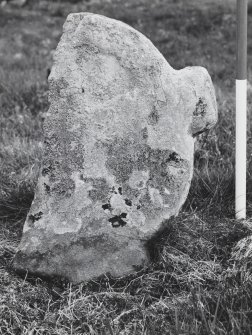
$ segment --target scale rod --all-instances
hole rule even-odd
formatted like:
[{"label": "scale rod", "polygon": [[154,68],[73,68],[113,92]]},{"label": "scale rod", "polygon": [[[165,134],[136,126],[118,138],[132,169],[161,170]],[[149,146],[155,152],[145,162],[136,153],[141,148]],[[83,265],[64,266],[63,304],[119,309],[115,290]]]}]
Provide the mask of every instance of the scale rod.
[{"label": "scale rod", "polygon": [[237,219],[246,219],[246,169],[247,133],[247,9],[248,7],[247,0],[237,0],[237,39],[236,72],[236,150],[235,157],[236,161],[235,172],[235,211]]}]

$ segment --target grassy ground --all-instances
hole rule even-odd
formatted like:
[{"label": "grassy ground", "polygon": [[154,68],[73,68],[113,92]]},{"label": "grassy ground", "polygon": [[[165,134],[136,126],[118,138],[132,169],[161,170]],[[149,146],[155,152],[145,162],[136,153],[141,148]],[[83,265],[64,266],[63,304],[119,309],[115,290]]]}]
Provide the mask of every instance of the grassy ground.
[{"label": "grassy ground", "polygon": [[[243,263],[235,263],[233,248],[239,240],[252,234],[251,220],[242,223],[234,220],[234,109],[235,17],[234,1],[129,0],[51,1],[29,1],[26,6],[20,8],[6,4],[0,8],[0,190],[0,334],[137,334],[252,334],[252,292],[251,259],[247,258]],[[57,281],[48,282],[35,278],[20,278],[14,272],[11,264],[22,230],[22,225],[32,200],[42,151],[42,126],[48,106],[47,97],[47,74],[52,62],[52,55],[61,34],[62,25],[68,12],[87,11],[103,14],[126,22],[147,35],[164,55],[170,64],[177,69],[190,65],[201,65],[206,67],[211,75],[215,85],[219,109],[219,122],[212,131],[199,137],[195,150],[195,171],[189,196],[178,218],[167,223],[167,230],[150,244],[153,260],[151,265],[130,276],[116,279],[105,276],[95,281],[76,286]],[[248,217],[252,216],[252,149],[251,122],[249,117],[248,136]],[[251,79],[252,41],[252,29],[249,29],[249,79]],[[249,7],[249,25],[252,25],[252,6],[250,2]],[[249,112],[252,104],[252,90],[250,86],[249,91]]]}]

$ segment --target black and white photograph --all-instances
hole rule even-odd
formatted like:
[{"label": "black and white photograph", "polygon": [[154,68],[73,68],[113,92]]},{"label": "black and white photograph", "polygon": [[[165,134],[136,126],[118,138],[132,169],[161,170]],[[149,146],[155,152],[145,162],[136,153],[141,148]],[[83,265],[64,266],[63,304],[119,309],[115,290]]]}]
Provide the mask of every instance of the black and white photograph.
[{"label": "black and white photograph", "polygon": [[252,39],[252,0],[0,0],[0,335],[252,335]]}]

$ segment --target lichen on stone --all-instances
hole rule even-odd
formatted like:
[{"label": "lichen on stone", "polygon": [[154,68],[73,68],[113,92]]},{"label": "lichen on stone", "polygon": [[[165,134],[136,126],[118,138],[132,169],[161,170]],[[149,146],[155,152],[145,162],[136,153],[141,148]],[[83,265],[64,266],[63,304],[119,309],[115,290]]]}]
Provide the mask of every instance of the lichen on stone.
[{"label": "lichen on stone", "polygon": [[60,276],[77,283],[108,273],[115,276],[122,276],[149,262],[149,255],[146,244],[164,226],[167,219],[177,215],[187,196],[193,172],[194,136],[214,125],[217,118],[216,98],[210,76],[203,67],[190,67],[180,70],[173,69],[148,38],[125,23],[90,13],[76,13],[68,16],[63,30],[63,34],[55,52],[54,63],[49,78],[49,98],[50,106],[44,124],[44,153],[34,199],[25,223],[21,242],[14,260],[14,267],[18,270],[42,276]]}]

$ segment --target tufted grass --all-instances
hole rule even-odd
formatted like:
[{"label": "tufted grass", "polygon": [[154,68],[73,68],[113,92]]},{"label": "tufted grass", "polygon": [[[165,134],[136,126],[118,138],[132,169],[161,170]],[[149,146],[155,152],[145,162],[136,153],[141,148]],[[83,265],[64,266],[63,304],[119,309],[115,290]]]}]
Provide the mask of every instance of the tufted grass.
[{"label": "tufted grass", "polygon": [[[42,1],[29,1],[23,8],[7,5],[0,9],[0,225],[0,334],[92,334],[126,334],[146,335],[165,334],[252,334],[252,280],[249,256],[241,267],[235,260],[234,249],[237,242],[251,234],[252,194],[252,160],[251,117],[248,126],[248,186],[247,190],[248,220],[240,223],[234,219],[234,94],[235,28],[234,1],[198,1],[167,0],[57,1]],[[21,236],[24,220],[33,198],[42,152],[42,126],[48,106],[47,97],[47,74],[52,62],[52,50],[56,47],[65,17],[71,11],[89,11],[104,14],[128,23],[148,36],[164,55],[171,65],[178,69],[190,65],[201,65],[207,68],[214,82],[219,110],[219,120],[217,126],[208,133],[200,136],[195,147],[195,169],[189,196],[179,216],[169,221],[165,232],[149,243],[153,262],[130,276],[115,279],[105,275],[97,280],[75,286],[58,280],[50,281],[29,277],[18,277],[12,269],[12,260]],[[249,33],[249,79],[251,80],[252,37],[250,28]],[[252,103],[252,90],[250,85],[248,92],[249,111]],[[252,20],[251,3],[249,3],[249,25]]]}]

